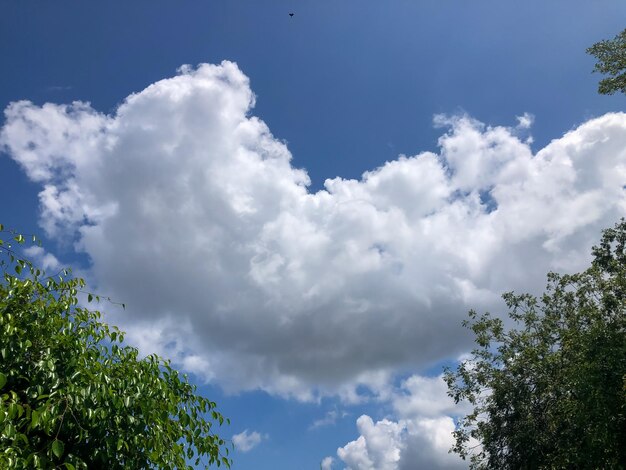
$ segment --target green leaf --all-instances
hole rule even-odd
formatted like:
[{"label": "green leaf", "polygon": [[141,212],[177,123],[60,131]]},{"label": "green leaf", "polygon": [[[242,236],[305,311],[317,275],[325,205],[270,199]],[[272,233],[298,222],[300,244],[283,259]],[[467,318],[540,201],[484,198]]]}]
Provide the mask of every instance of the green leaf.
[{"label": "green leaf", "polygon": [[40,412],[36,411],[38,410],[33,410],[31,414],[31,427],[35,427],[39,424]]},{"label": "green leaf", "polygon": [[0,372],[0,390],[3,388],[7,381],[7,379],[6,375]]},{"label": "green leaf", "polygon": [[60,458],[63,454],[64,450],[64,446],[63,442],[57,439],[55,439],[52,444],[52,451],[54,455],[58,458]]},{"label": "green leaf", "polygon": [[15,418],[18,412],[18,408],[17,404],[13,403],[10,403],[7,408],[8,416],[11,420]]},{"label": "green leaf", "polygon": [[[626,416],[623,412],[626,381],[623,365],[626,358],[626,271],[626,220],[622,219],[615,229],[605,230],[600,247],[593,247],[592,253],[595,258],[588,269],[578,274],[566,275],[549,273],[547,290],[540,300],[530,294],[507,293],[503,295],[511,321],[506,323],[500,318],[471,311],[465,324],[474,334],[478,348],[473,350],[469,360],[460,362],[455,371],[449,367],[444,374],[449,396],[457,403],[467,401],[474,409],[459,421],[452,451],[472,460],[471,468],[482,468],[485,461],[489,468],[522,468],[532,462],[532,468],[620,468],[624,458],[623,431],[626,427]],[[474,454],[473,439],[481,443],[482,451]],[[589,436],[580,440],[572,436]]]}]

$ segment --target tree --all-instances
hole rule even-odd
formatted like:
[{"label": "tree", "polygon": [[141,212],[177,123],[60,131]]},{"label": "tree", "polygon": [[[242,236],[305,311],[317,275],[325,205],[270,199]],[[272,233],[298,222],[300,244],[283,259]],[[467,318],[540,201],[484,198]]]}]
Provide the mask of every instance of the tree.
[{"label": "tree", "polygon": [[610,75],[610,77],[602,79],[599,83],[598,92],[602,94],[613,94],[616,92],[626,93],[626,29],[611,40],[603,40],[588,48],[587,52],[595,57],[598,61],[594,68],[594,72],[598,72]]},{"label": "tree", "polygon": [[[125,345],[123,332],[100,321],[101,313],[78,306],[78,296],[85,285],[83,279],[73,278],[66,269],[54,276],[48,276],[28,261],[18,256],[11,243],[25,244],[25,237],[12,231],[5,231],[0,224],[0,234],[11,234],[11,242],[0,240],[0,264],[4,275],[0,285],[0,469],[53,468],[70,470],[85,468],[120,469],[191,468],[190,463],[230,467],[229,446],[211,430],[214,422],[223,423],[224,419],[213,402],[195,393],[196,389],[167,362],[155,355],[140,358],[137,349]],[[100,301],[97,296],[88,293],[88,301]]]},{"label": "tree", "polygon": [[507,329],[503,320],[486,313],[480,316],[471,310],[464,325],[473,331],[477,345],[468,361],[462,362],[456,370],[447,369],[445,373],[449,395],[457,402],[468,400],[474,410],[459,421],[455,435],[456,443],[451,451],[471,459],[471,468],[523,469],[531,468],[624,468],[626,460],[626,222],[623,218],[614,228],[605,230],[599,247],[593,247],[593,264],[584,272],[572,275],[548,274],[548,288],[540,300],[528,294],[518,295],[510,292],[503,295],[514,327]]}]

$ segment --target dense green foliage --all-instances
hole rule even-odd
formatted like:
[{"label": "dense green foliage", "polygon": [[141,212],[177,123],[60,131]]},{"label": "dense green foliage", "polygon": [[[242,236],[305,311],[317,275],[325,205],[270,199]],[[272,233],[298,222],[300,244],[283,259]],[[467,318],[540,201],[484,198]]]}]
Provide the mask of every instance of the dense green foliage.
[{"label": "dense green foliage", "polygon": [[468,400],[474,410],[461,420],[455,433],[456,443],[452,450],[472,460],[471,468],[515,469],[534,468],[623,468],[626,460],[626,221],[622,220],[614,229],[604,230],[600,246],[592,248],[594,259],[590,268],[582,273],[571,275],[549,274],[547,291],[539,302],[534,296],[508,293],[503,296],[510,310],[509,315],[516,327],[507,329],[503,321],[486,313],[480,316],[471,310],[469,320],[463,323],[474,332],[477,346],[469,360],[462,363],[455,371],[448,369],[446,375],[450,395],[456,402]]},{"label": "dense green foliage", "polygon": [[[215,420],[221,424],[225,419],[215,409],[215,403],[195,394],[195,387],[156,355],[140,358],[136,349],[123,345],[123,332],[100,321],[101,313],[80,307],[77,297],[85,282],[81,279],[68,277],[67,270],[49,278],[29,262],[18,257],[11,244],[26,242],[23,236],[4,230],[0,227],[0,234],[10,234],[12,240],[0,240],[0,265],[4,275],[0,285],[0,469],[63,468],[68,470],[84,468],[120,469],[175,468],[193,468],[189,465],[231,465],[226,443],[211,431]],[[89,294],[89,301],[100,300]]]},{"label": "dense green foliage", "polygon": [[595,66],[594,71],[610,75],[599,82],[598,92],[602,94],[613,94],[616,92],[626,93],[626,29],[611,40],[603,40],[588,48],[587,52],[595,57],[599,61]]}]

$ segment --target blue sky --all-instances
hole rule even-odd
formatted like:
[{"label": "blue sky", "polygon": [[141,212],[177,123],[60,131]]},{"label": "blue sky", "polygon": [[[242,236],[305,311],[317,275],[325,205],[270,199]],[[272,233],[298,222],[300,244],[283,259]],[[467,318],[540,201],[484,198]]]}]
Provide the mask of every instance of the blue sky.
[{"label": "blue sky", "polygon": [[44,236],[46,250],[61,262],[76,265],[94,287],[128,304],[128,313],[109,312],[140,348],[172,357],[233,422],[223,435],[239,435],[233,469],[316,469],[326,457],[326,468],[375,469],[464,468],[444,451],[452,419],[464,411],[448,402],[438,376],[442,364],[454,362],[471,348],[471,339],[459,325],[468,309],[501,309],[498,295],[507,290],[541,292],[547,270],[579,270],[585,266],[592,243],[625,212],[626,124],[623,96],[599,96],[588,45],[614,36],[625,27],[626,5],[621,1],[373,1],[369,0],[233,1],[36,2],[0,0],[0,105],[6,112],[0,133],[1,223]]}]

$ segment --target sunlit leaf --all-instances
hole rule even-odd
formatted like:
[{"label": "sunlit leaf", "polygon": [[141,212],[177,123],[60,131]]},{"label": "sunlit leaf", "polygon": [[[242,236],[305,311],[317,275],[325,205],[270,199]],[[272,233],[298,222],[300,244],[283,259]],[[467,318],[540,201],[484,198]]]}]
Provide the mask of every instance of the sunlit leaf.
[{"label": "sunlit leaf", "polygon": [[54,455],[58,458],[59,458],[63,455],[64,449],[64,444],[61,440],[55,439],[52,443],[52,451]]}]

